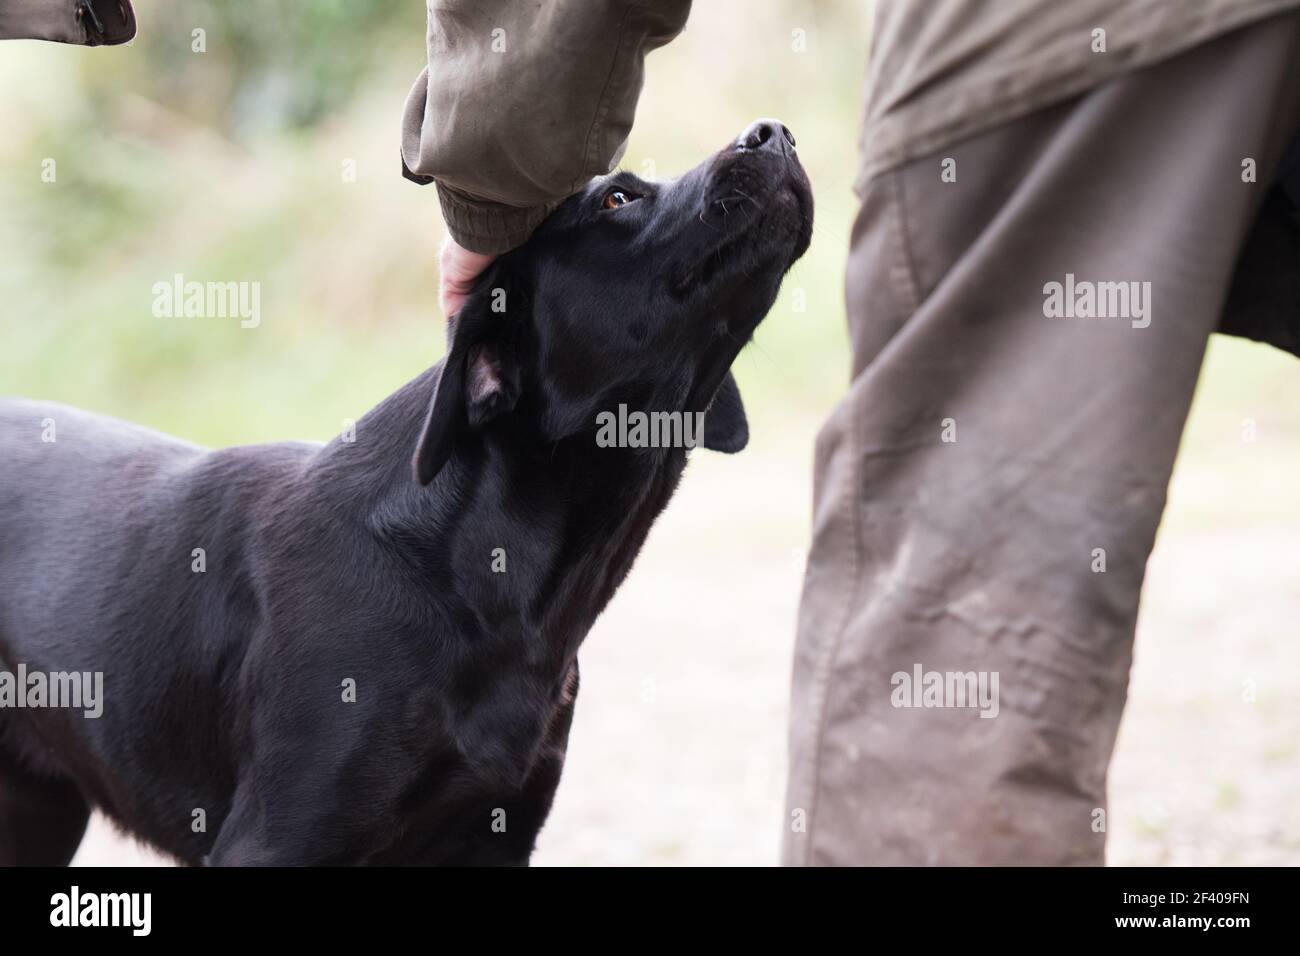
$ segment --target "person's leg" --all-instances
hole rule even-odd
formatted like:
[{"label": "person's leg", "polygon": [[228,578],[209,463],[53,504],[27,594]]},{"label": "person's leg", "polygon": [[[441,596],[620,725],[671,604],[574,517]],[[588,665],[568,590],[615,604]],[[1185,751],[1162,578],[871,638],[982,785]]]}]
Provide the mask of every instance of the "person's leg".
[{"label": "person's leg", "polygon": [[[805,583],[795,663],[784,861],[793,864],[1097,864],[1103,862],[1106,771],[1125,697],[1140,587],[1208,335],[1217,327],[1238,256],[1278,158],[1300,126],[1294,64],[1300,61],[1300,17],[1287,15],[1246,29],[869,182],[853,236],[846,289],[855,360],[851,390],[818,438],[814,541]],[[998,676],[997,709],[896,706],[928,698],[906,684],[920,670]],[[1125,283],[1093,289],[1120,318],[1057,316],[1045,287],[1055,281],[1082,312],[1087,283]],[[1246,158],[1257,162],[1258,183],[1242,182]],[[955,160],[956,182],[943,182],[944,160]]]}]

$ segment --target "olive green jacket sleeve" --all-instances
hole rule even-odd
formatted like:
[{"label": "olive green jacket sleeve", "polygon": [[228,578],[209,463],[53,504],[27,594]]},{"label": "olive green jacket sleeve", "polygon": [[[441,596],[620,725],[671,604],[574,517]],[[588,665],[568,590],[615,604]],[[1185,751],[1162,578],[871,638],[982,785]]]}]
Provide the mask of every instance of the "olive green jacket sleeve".
[{"label": "olive green jacket sleeve", "polygon": [[0,0],[0,39],[36,39],[90,46],[120,44],[129,41],[136,33],[136,21],[130,0]]},{"label": "olive green jacket sleeve", "polygon": [[418,182],[436,181],[444,219],[453,238],[466,249],[498,254],[521,244],[552,208],[595,176],[609,172],[625,149],[643,79],[645,54],[671,40],[684,27],[691,0],[429,0],[426,65],[406,101],[402,135],[403,174]]}]

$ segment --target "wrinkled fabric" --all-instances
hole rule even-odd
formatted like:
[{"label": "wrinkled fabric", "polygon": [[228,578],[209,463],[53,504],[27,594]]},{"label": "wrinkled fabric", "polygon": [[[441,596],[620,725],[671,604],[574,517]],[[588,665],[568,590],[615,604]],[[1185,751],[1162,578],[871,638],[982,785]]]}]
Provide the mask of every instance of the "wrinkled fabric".
[{"label": "wrinkled fabric", "polygon": [[1101,83],[1192,48],[1228,31],[1300,5],[1300,0],[876,0],[859,191],[877,173],[1085,91]]},{"label": "wrinkled fabric", "polygon": [[133,38],[136,31],[135,15],[130,0],[0,0],[0,39],[35,39],[89,46],[122,44]]},{"label": "wrinkled fabric", "polygon": [[[1124,705],[1141,584],[1208,337],[1218,327],[1294,336],[1300,330],[1294,209],[1287,229],[1272,180],[1300,128],[1300,15],[1262,21],[865,179],[845,282],[853,355],[851,389],[817,436],[813,540],[805,581],[794,665],[784,860],[787,864],[1101,864],[1104,858],[1107,769]],[[1051,314],[1049,283],[1150,282],[1147,316],[1083,317]],[[932,707],[895,693],[918,671],[998,676],[995,716],[947,695]],[[1258,182],[1242,181],[1246,158],[1256,162]]]},{"label": "wrinkled fabric", "polygon": [[512,0],[433,0],[428,4],[427,65],[410,91],[403,118],[402,155],[407,177],[420,182],[436,181],[444,219],[453,238],[465,248],[482,253],[500,253],[520,244],[560,201],[594,177],[610,172],[625,149],[644,76],[644,56],[681,32],[690,9],[690,0],[551,0],[544,4]]}]

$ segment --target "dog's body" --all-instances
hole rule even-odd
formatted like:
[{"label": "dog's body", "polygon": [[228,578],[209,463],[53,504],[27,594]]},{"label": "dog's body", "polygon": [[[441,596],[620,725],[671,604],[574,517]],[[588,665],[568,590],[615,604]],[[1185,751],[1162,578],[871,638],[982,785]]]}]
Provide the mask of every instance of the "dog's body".
[{"label": "dog's body", "polygon": [[[216,845],[217,857],[229,862],[510,861],[526,857],[558,781],[576,685],[575,647],[627,568],[685,462],[682,449],[641,464],[633,451],[575,442],[551,462],[453,459],[431,494],[412,482],[408,463],[433,385],[432,372],[413,382],[357,423],[356,443],[266,445],[207,452],[130,425],[52,405],[6,401],[0,414],[0,440],[21,457],[6,462],[0,493],[0,566],[5,584],[2,659],[34,671],[103,671],[106,713],[90,720],[77,711],[4,712],[4,746],[37,773],[73,777],[90,800],[133,833],[191,863],[214,851],[211,835],[193,830],[195,808],[213,822],[247,819],[278,834],[275,847]],[[327,854],[315,856],[346,800],[348,828]],[[537,535],[538,526],[568,530],[586,545],[561,556],[568,535]],[[239,779],[250,775],[271,794],[237,793]],[[589,480],[600,501],[570,495],[576,480]],[[120,736],[124,713],[149,730],[143,735]],[[56,423],[55,442],[33,441],[47,419]],[[261,819],[275,804],[294,809],[281,821]],[[490,829],[496,808],[504,809],[505,833]],[[636,488],[635,500],[610,500],[619,488]],[[355,702],[344,702],[346,680],[355,681]],[[511,471],[530,476],[526,484],[503,481]],[[645,474],[618,475],[616,460]],[[408,511],[402,499],[433,498]]]},{"label": "dog's body", "polygon": [[[63,863],[76,851],[91,805],[100,807],[123,828],[187,863],[526,863],[558,783],[577,692],[577,648],[623,578],[685,467],[685,448],[606,448],[593,441],[595,411],[613,402],[707,414],[705,445],[732,452],[746,442],[743,408],[726,369],[775,296],[781,275],[807,246],[811,209],[806,180],[786,143],[738,144],[668,188],[648,185],[640,221],[621,210],[628,177],[602,181],[562,206],[525,247],[501,260],[457,319],[447,359],[391,396],[357,423],[355,440],[267,445],[208,451],[135,426],[48,403],[4,401],[0,412],[0,671],[102,672],[105,701],[98,719],[65,708],[0,709],[0,862]],[[678,235],[654,237],[675,255],[652,265],[644,316],[608,307],[605,286],[585,290],[561,262],[598,238],[637,237],[698,203],[706,213],[735,190],[758,210],[714,239],[701,264]],[[675,309],[700,324],[672,326],[660,313]],[[488,307],[502,289],[513,304],[505,315]],[[600,271],[587,249],[582,269]]]}]

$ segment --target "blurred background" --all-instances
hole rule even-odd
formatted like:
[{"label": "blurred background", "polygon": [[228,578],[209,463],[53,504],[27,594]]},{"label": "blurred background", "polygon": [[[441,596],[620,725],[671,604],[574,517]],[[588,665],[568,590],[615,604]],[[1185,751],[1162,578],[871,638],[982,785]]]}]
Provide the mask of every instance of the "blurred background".
[{"label": "blurred background", "polygon": [[[214,446],[293,438],[324,440],[441,356],[444,323],[436,305],[436,251],[443,233],[434,192],[399,177],[400,108],[424,58],[424,5],[414,0],[137,1],[141,35],[128,47],[84,49],[26,41],[0,47],[0,392],[72,403]],[[867,1],[717,0],[697,3],[686,33],[651,58],[625,167],[646,176],[672,176],[694,165],[760,115],[780,117],[795,133],[818,198],[815,240],[736,369],[751,413],[752,446],[738,457],[698,454],[631,576],[588,639],[582,654],[583,685],[564,778],[534,861],[539,864],[775,864],[784,820],[785,715],[798,593],[809,532],[812,436],[847,384],[848,355],[841,296],[870,14]],[[1209,354],[1147,583],[1127,712],[1110,778],[1111,864],[1300,863],[1300,362],[1260,345],[1216,339]],[[152,286],[179,273],[188,279],[261,282],[261,326],[244,330],[236,319],[154,318]],[[159,862],[97,818],[77,862],[108,865]],[[193,52],[194,30],[203,29],[206,52]]]}]

